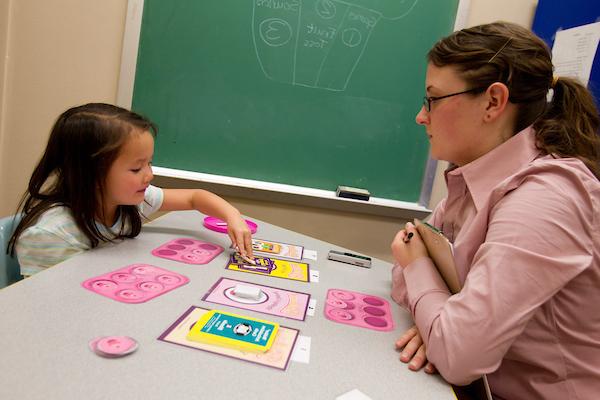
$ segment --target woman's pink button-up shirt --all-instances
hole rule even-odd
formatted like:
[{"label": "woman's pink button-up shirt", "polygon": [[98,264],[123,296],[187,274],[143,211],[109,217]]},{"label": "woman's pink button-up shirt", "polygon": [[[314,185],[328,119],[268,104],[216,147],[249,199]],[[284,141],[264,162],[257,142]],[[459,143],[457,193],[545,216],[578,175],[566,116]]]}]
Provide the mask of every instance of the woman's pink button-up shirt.
[{"label": "woman's pink button-up shirt", "polygon": [[452,296],[429,258],[420,258],[405,268],[394,266],[392,298],[410,310],[427,347],[427,357],[447,380],[456,384],[466,384],[487,373],[495,399],[600,399],[600,183],[581,161],[572,158],[558,159],[543,154],[536,148],[534,130],[527,128],[490,152],[467,165],[446,172],[448,196],[435,210],[429,222],[441,229],[454,245],[454,254],[463,290]]}]

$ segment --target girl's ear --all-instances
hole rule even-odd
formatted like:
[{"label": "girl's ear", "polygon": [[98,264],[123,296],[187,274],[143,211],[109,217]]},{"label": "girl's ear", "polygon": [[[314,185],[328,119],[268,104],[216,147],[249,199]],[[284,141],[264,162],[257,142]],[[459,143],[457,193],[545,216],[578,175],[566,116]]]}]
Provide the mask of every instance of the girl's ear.
[{"label": "girl's ear", "polygon": [[487,103],[486,108],[486,112],[483,119],[487,122],[493,121],[503,114],[509,100],[509,91],[507,87],[504,83],[496,82],[491,85],[487,89],[485,94]]}]

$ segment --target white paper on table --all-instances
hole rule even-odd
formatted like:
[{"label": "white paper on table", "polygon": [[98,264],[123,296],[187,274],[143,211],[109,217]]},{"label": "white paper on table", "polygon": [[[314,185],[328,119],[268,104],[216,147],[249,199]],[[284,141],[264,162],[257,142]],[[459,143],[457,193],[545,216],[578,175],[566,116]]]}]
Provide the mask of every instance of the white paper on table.
[{"label": "white paper on table", "polygon": [[315,314],[317,300],[313,298],[311,298],[308,305],[306,314],[309,316],[314,316]]},{"label": "white paper on table", "polygon": [[336,396],[336,400],[373,400],[358,389],[354,389],[344,394],[337,397]]},{"label": "white paper on table", "polygon": [[315,250],[310,250],[304,249],[303,258],[312,260],[317,261],[317,251]]},{"label": "white paper on table", "polygon": [[600,37],[600,22],[597,22],[565,30],[557,31],[552,51],[553,63],[555,67],[554,74],[559,77],[563,76],[577,78],[585,85],[588,84],[595,55],[597,50]]},{"label": "white paper on table", "polygon": [[291,360],[297,362],[304,363],[308,364],[310,360],[311,337],[299,335],[291,355]]}]

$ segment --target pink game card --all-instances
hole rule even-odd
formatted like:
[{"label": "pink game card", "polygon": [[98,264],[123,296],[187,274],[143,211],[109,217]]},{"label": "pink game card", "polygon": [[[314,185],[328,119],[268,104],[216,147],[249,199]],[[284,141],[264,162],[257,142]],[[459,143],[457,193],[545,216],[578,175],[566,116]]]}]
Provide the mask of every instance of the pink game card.
[{"label": "pink game card", "polygon": [[[190,330],[194,325],[208,310],[196,306],[192,306],[182,315],[164,332],[158,338],[158,340],[178,345],[211,353],[222,355],[226,357],[282,370],[286,370],[289,364],[294,347],[299,335],[299,330],[280,325],[279,329],[271,348],[265,352],[249,352],[227,347],[188,340],[187,335]],[[230,372],[232,383],[236,380],[233,372]],[[206,359],[206,363],[210,363],[210,359]]]},{"label": "pink game card", "polygon": [[183,275],[171,271],[147,264],[133,264],[116,270],[87,280],[82,283],[83,287],[91,291],[118,301],[129,303],[139,303],[147,301],[163,294],[187,283],[189,279]]},{"label": "pink game card", "polygon": [[214,244],[190,238],[179,238],[170,241],[151,251],[153,255],[159,257],[190,264],[205,264],[209,262],[217,256],[223,251],[222,247]]},{"label": "pink game card", "polygon": [[394,322],[391,315],[391,310],[388,301],[382,298],[361,293],[340,289],[328,289],[324,311],[325,317],[335,322],[371,329],[382,331],[390,331],[394,329]]},{"label": "pink game card", "polygon": [[[205,301],[259,312],[272,315],[299,320],[305,320],[307,308],[310,300],[310,294],[281,289],[273,287],[226,278],[220,278],[208,291],[201,300]],[[252,299],[236,295],[235,290],[236,285],[242,285],[260,289],[260,296],[256,299]]]}]

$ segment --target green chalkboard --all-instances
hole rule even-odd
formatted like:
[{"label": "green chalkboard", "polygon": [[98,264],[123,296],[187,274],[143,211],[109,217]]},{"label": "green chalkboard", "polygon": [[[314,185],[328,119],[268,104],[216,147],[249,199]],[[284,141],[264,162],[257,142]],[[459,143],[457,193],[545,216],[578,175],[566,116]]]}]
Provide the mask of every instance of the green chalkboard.
[{"label": "green chalkboard", "polygon": [[423,129],[415,124],[415,116],[422,104],[427,50],[440,38],[452,31],[459,0],[168,0],[145,0],[141,28],[132,104],[133,109],[150,117],[158,126],[154,164],[161,167],[329,190],[344,185],[368,189],[374,197],[415,202],[419,200],[428,154],[428,141]]}]

